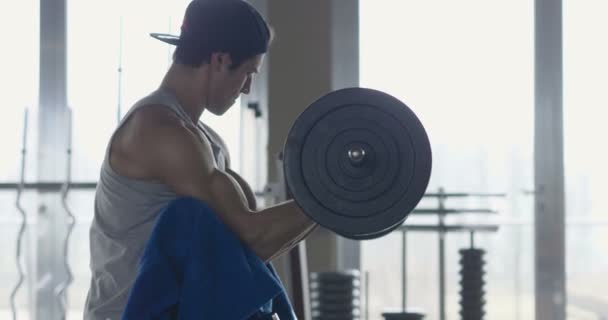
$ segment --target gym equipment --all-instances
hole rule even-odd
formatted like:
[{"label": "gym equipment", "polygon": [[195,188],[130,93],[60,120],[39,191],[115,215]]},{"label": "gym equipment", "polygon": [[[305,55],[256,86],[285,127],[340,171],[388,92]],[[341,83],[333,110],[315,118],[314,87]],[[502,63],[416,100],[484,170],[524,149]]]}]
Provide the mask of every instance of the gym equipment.
[{"label": "gym equipment", "polygon": [[65,292],[74,279],[68,261],[68,250],[70,238],[77,219],[68,206],[67,199],[69,192],[71,188],[94,190],[97,184],[94,182],[88,182],[74,183],[71,181],[72,155],[72,125],[71,110],[67,108],[68,124],[68,131],[67,158],[66,167],[67,177],[64,182],[48,182],[26,183],[25,178],[27,147],[28,115],[28,109],[25,109],[22,142],[20,173],[20,178],[19,182],[7,183],[0,183],[0,190],[15,189],[17,193],[15,204],[17,211],[20,213],[21,221],[17,237],[16,252],[16,261],[18,272],[18,280],[11,293],[10,298],[10,303],[13,320],[17,320],[17,311],[15,303],[16,297],[23,284],[24,278],[23,266],[21,265],[22,255],[22,243],[26,227],[26,212],[21,202],[21,198],[24,191],[31,189],[39,191],[55,191],[60,192],[62,206],[66,213],[68,227],[67,232],[63,241],[63,264],[68,278],[61,282],[54,288],[55,297],[61,312],[61,318],[65,318],[67,308],[67,304]]},{"label": "gym equipment", "polygon": [[15,301],[16,296],[22,285],[24,280],[24,273],[21,261],[22,252],[21,251],[23,238],[25,234],[26,222],[26,213],[21,203],[21,198],[24,186],[27,148],[28,111],[28,109],[24,109],[24,119],[22,139],[21,161],[20,172],[20,180],[16,188],[17,190],[15,205],[20,215],[21,221],[17,237],[16,252],[16,263],[18,271],[18,280],[11,293],[10,298],[10,303],[13,320],[17,320],[17,313]]},{"label": "gym equipment", "polygon": [[458,250],[461,256],[460,262],[461,268],[460,274],[461,276],[460,286],[461,284],[460,297],[460,314],[463,320],[483,320],[485,313],[484,309],[485,301],[484,281],[483,277],[485,273],[483,267],[485,264],[483,257],[485,250],[474,248],[474,232],[471,232],[471,243],[470,248]]},{"label": "gym equipment", "polygon": [[[432,164],[432,154],[429,140],[424,128],[414,113],[401,101],[383,92],[361,88],[349,88],[332,92],[313,102],[296,120],[289,133],[285,143],[283,169],[288,192],[305,212],[318,223],[344,237],[359,240],[375,238],[385,235],[400,226],[422,198],[429,182]],[[41,182],[37,183],[0,183],[0,189],[13,188],[60,191],[65,187],[72,189],[94,189],[96,184],[85,182],[77,183]]]},{"label": "gym equipment", "polygon": [[386,312],[381,314],[383,316],[385,320],[420,320],[424,319],[424,314],[411,312]]},{"label": "gym equipment", "polygon": [[[420,214],[424,215],[433,214],[437,214],[438,218],[438,223],[433,225],[404,225],[399,228],[403,233],[403,277],[405,280],[406,268],[405,247],[406,241],[406,231],[438,232],[439,280],[439,320],[446,320],[446,310],[445,306],[446,300],[445,277],[445,240],[447,232],[471,232],[471,243],[473,243],[472,236],[473,232],[495,232],[499,229],[497,225],[445,225],[445,219],[448,214],[477,213],[486,213],[493,214],[497,211],[484,208],[460,209],[446,208],[446,202],[448,198],[479,197],[485,198],[489,197],[496,198],[501,198],[506,196],[505,194],[493,193],[446,193],[443,188],[439,188],[438,193],[428,193],[423,196],[437,198],[439,205],[435,208],[418,208],[413,210],[412,214]],[[402,309],[406,310],[406,287],[404,279],[403,289],[403,302]],[[471,298],[467,298],[466,303],[469,303]],[[463,320],[469,320],[469,318],[464,317]],[[473,270],[471,266],[468,270]],[[468,288],[466,292],[471,292]]]},{"label": "gym equipment", "polygon": [[313,320],[359,320],[361,317],[360,302],[360,273],[356,270],[338,272],[328,272],[310,273],[311,314]]},{"label": "gym equipment", "polygon": [[401,101],[383,92],[362,88],[348,88],[329,93],[315,101],[299,115],[289,132],[284,147],[284,173],[287,187],[296,202],[312,220],[346,238],[361,240],[380,237],[400,226],[422,198],[427,187],[431,172],[432,158],[430,143],[423,126],[414,113]]},{"label": "gym equipment", "polygon": [[[286,160],[282,163],[289,192],[310,217],[325,227],[347,238],[363,240],[380,237],[399,227],[422,198],[427,187],[432,167],[432,157],[430,144],[424,128],[414,113],[399,100],[385,93],[369,89],[349,88],[330,93],[316,101],[298,117],[287,138],[284,149]],[[17,189],[17,207],[23,218],[17,241],[17,263],[19,270],[19,281],[11,295],[11,307],[16,318],[15,298],[23,282],[23,271],[19,261],[21,257],[21,243],[25,228],[25,213],[20,204],[21,193],[28,190],[60,192],[68,219],[68,230],[64,243],[64,259],[67,259],[68,242],[75,220],[65,201],[70,191],[76,189],[95,190],[97,182],[72,182],[69,175],[65,182],[44,182],[24,183],[27,118],[26,114],[24,132],[22,173],[21,182],[0,183],[0,189]],[[68,267],[68,280],[57,285],[55,294],[62,310],[65,310],[65,291],[73,280]],[[117,118],[119,118],[121,105],[120,96],[117,105]],[[122,71],[119,64],[119,79]],[[68,159],[71,152],[68,146]],[[256,195],[264,195],[256,191]]]},{"label": "gym equipment", "polygon": [[408,310],[407,301],[407,237],[405,228],[400,228],[402,235],[401,261],[402,265],[401,279],[402,281],[402,303],[400,312],[387,312],[381,313],[385,320],[421,320],[425,318],[425,314],[419,312],[415,312]]},{"label": "gym equipment", "polygon": [[66,290],[71,284],[73,280],[73,275],[68,261],[69,243],[70,239],[76,220],[75,216],[70,209],[67,200],[70,190],[72,159],[72,130],[73,126],[72,121],[72,112],[70,108],[67,109],[68,124],[67,137],[67,147],[66,151],[67,155],[66,168],[66,179],[63,184],[61,190],[61,200],[62,206],[67,216],[67,222],[68,226],[63,243],[63,265],[66,272],[66,279],[57,285],[54,290],[56,300],[59,306],[61,315],[60,319],[66,318],[67,314],[67,298],[65,294]]}]

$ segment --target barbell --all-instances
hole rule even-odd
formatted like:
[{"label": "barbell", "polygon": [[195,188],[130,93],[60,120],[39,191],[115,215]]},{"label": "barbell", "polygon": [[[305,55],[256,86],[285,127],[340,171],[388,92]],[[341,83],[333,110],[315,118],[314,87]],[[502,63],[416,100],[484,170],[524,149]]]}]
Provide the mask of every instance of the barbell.
[{"label": "barbell", "polygon": [[425,130],[419,119],[409,107],[398,99],[384,92],[365,88],[347,88],[328,93],[312,103],[297,117],[287,136],[283,151],[283,168],[287,188],[294,200],[310,218],[322,226],[344,237],[359,240],[378,238],[389,233],[400,226],[423,197],[430,178],[432,163],[432,154],[429,140]]}]

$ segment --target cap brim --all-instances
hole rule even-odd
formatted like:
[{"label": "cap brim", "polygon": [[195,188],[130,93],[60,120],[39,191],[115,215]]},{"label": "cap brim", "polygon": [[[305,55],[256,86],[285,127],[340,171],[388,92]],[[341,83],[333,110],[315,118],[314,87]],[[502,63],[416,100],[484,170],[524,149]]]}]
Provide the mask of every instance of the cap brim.
[{"label": "cap brim", "polygon": [[157,33],[150,33],[150,36],[156,39],[169,44],[174,45],[178,45],[180,41],[180,40],[179,36],[167,34]]}]

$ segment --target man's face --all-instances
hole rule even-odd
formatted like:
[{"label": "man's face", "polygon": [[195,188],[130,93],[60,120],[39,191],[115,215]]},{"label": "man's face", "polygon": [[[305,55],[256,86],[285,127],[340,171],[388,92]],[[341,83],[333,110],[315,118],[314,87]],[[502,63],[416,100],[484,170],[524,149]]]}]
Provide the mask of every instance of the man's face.
[{"label": "man's face", "polygon": [[224,54],[221,59],[217,59],[211,64],[213,73],[211,86],[209,94],[209,104],[207,107],[209,111],[216,115],[221,115],[227,111],[236,101],[239,97],[241,93],[248,94],[251,89],[253,75],[259,72],[264,58],[264,54],[258,55],[244,61],[237,69],[231,69],[232,61],[228,54]]}]

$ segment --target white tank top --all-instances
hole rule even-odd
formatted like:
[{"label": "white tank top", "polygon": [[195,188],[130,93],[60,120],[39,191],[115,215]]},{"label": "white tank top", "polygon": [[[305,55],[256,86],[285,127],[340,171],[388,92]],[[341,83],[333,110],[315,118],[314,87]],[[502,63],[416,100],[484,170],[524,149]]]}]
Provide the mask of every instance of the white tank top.
[{"label": "white tank top", "polygon": [[[139,260],[159,213],[166,205],[178,196],[162,183],[127,178],[113,171],[109,162],[110,147],[115,131],[107,147],[94,200],[94,217],[90,230],[90,243],[92,279],[85,306],[84,320],[119,320],[126,305],[129,292],[136,276]],[[151,105],[163,105],[172,110],[183,120],[192,122],[191,118],[186,114],[174,96],[167,91],[157,90],[136,103],[125,116],[116,130],[120,128],[135,110]],[[200,121],[197,126],[201,135],[207,136],[211,144],[217,165],[220,170],[225,170],[227,154],[213,138],[215,133]]]}]

